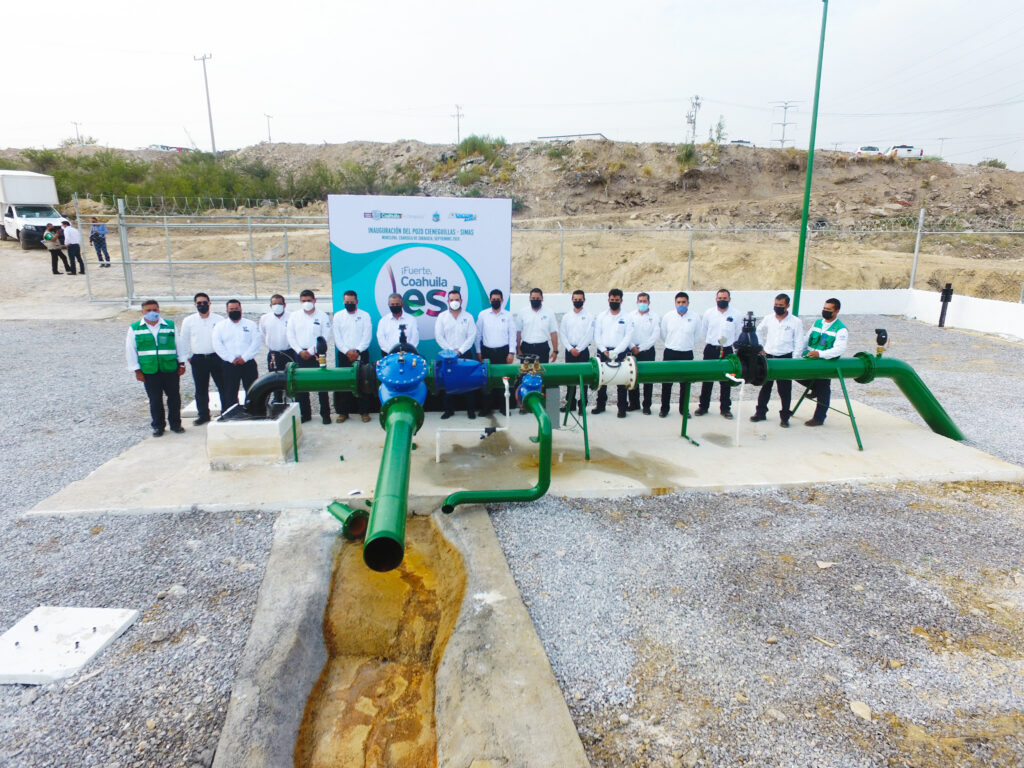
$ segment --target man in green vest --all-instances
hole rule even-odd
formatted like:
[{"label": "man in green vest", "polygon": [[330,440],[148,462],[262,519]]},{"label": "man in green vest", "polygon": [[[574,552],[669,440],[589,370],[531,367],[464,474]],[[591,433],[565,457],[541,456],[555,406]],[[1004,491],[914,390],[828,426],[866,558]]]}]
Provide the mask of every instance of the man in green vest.
[{"label": "man in green vest", "polygon": [[[129,326],[126,339],[125,352],[128,366],[138,381],[143,382],[149,400],[153,437],[162,436],[168,423],[172,432],[179,433],[186,432],[181,425],[179,379],[185,372],[185,361],[178,351],[177,341],[173,322],[160,317],[158,302],[150,299],[143,302],[141,307],[142,318]],[[165,395],[167,400],[166,416],[163,401]]]},{"label": "man in green vest", "polygon": [[[839,298],[830,298],[824,304],[820,319],[816,320],[809,331],[804,358],[821,359],[836,359],[846,351],[848,340],[848,329],[837,317],[841,306]],[[823,426],[829,408],[831,384],[831,379],[819,379],[803,383],[810,387],[817,404],[813,417],[805,422],[805,426],[814,427]]]}]

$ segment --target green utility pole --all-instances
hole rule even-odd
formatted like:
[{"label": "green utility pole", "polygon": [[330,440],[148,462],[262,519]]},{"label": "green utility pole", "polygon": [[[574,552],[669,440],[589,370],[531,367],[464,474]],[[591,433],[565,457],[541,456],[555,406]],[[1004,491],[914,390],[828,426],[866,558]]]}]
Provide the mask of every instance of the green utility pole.
[{"label": "green utility pole", "polygon": [[794,292],[792,309],[794,316],[799,314],[800,297],[803,275],[803,266],[806,247],[809,207],[816,133],[816,127],[823,56],[828,5],[828,0],[822,0],[823,8],[815,90],[813,103],[803,205]]}]

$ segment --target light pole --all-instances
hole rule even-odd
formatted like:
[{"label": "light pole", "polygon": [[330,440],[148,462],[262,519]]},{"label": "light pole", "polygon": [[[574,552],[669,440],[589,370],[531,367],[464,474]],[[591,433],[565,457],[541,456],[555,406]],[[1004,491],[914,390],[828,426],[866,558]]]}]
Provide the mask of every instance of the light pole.
[{"label": "light pole", "polygon": [[212,153],[216,157],[216,148],[214,136],[214,132],[212,118],[212,109],[211,109],[207,75],[206,62],[208,59],[212,59],[212,54],[205,54],[200,57],[194,57],[194,61],[202,61],[204,80],[204,85],[206,96],[210,129]]},{"label": "light pole", "polygon": [[267,140],[268,144],[271,143],[271,138],[270,121],[272,116],[268,114],[264,113],[267,120],[267,130],[268,138]]},{"label": "light pole", "polygon": [[804,196],[796,271],[792,314],[798,315],[803,275],[803,265],[806,246],[809,209],[809,199],[811,187],[814,151],[815,147],[816,127],[823,56],[828,4],[828,0],[823,0],[823,9],[814,98],[812,112]]}]

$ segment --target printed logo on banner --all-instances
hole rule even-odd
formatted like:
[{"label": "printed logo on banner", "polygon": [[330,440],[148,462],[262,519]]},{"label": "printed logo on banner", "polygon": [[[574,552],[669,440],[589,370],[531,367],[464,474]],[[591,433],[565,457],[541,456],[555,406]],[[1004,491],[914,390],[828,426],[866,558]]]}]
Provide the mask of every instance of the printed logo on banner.
[{"label": "printed logo on banner", "polygon": [[[379,313],[383,315],[388,313],[388,297],[394,292],[402,296],[405,311],[417,319],[425,317],[432,320],[447,308],[447,292],[458,286],[465,300],[469,298],[467,276],[459,266],[444,252],[428,247],[411,247],[394,254],[385,263],[378,273],[374,289],[374,301]],[[418,323],[422,339],[434,339],[434,324],[430,323]]]},{"label": "printed logo on banner", "polygon": [[432,221],[437,222],[441,221],[440,220],[440,213],[436,211],[435,211],[432,216]]},{"label": "printed logo on banner", "polygon": [[448,218],[452,218],[467,222],[477,221],[477,215],[473,213],[450,213]]},{"label": "printed logo on banner", "polygon": [[384,212],[377,210],[362,213],[365,218],[376,220],[387,219],[403,219],[403,213],[391,212]]}]

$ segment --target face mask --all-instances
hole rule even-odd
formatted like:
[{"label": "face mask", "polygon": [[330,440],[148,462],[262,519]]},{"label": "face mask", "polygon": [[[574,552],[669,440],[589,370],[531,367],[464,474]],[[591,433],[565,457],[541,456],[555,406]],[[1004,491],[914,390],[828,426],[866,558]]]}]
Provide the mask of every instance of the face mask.
[{"label": "face mask", "polygon": [[233,321],[239,321],[242,316],[241,310],[232,310],[228,312],[228,317]]},{"label": "face mask", "polygon": [[575,308],[579,309],[583,308],[584,304],[584,300],[574,300],[572,303]]},{"label": "face mask", "polygon": [[449,301],[449,305],[452,311],[458,311],[461,307],[461,302],[457,300]]},{"label": "face mask", "polygon": [[356,312],[357,306],[355,303],[348,302],[344,303],[344,307],[347,312],[352,313]]},{"label": "face mask", "polygon": [[638,307],[638,311],[642,313],[646,313],[649,309],[649,304],[645,303],[640,303],[636,306]]},{"label": "face mask", "polygon": [[718,308],[723,310],[729,308],[729,300],[717,300],[716,303]]},{"label": "face mask", "polygon": [[787,312],[787,308],[775,306],[773,309],[775,314],[780,317],[784,316]]},{"label": "face mask", "polygon": [[303,301],[301,304],[302,309],[307,312],[312,311],[315,307],[315,302],[311,301]]},{"label": "face mask", "polygon": [[688,305],[677,305],[676,310],[678,314],[683,315],[688,311]]},{"label": "face mask", "polygon": [[272,311],[274,315],[279,316],[283,315],[285,311],[285,306],[282,304],[276,304],[272,306]]},{"label": "face mask", "polygon": [[206,314],[209,310],[210,306],[209,302],[197,302],[196,305],[197,311],[201,314]]},{"label": "face mask", "polygon": [[823,319],[828,320],[832,320],[834,313],[828,310],[822,310],[822,315]]},{"label": "face mask", "polygon": [[399,317],[402,313],[402,306],[389,305],[390,313],[395,317]]},{"label": "face mask", "polygon": [[500,308],[502,303],[501,299],[491,299],[490,304],[491,307],[496,310]]},{"label": "face mask", "polygon": [[618,311],[621,305],[621,301],[609,301],[608,304],[611,311]]},{"label": "face mask", "polygon": [[159,318],[159,311],[147,311],[143,316],[146,321],[150,323],[155,323]]},{"label": "face mask", "polygon": [[540,309],[542,305],[542,299],[530,299],[530,304],[533,309]]}]

